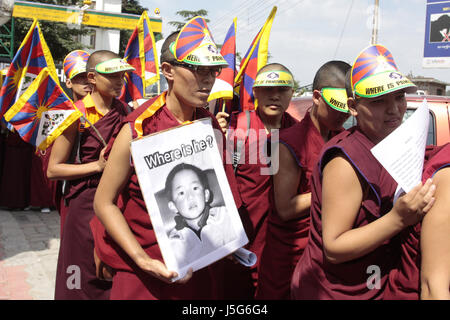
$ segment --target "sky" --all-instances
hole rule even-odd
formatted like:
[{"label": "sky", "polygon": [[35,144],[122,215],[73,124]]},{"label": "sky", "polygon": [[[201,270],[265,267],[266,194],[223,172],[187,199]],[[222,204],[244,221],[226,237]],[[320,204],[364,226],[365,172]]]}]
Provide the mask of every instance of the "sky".
[{"label": "sky", "polygon": [[[203,9],[208,11],[209,27],[216,43],[222,45],[226,33],[232,22],[233,18],[237,16],[237,50],[242,56],[246,53],[251,42],[267,18],[273,6],[277,6],[277,13],[274,20],[269,41],[270,62],[279,62],[288,67],[302,86],[311,84],[317,70],[326,62],[332,60],[342,60],[352,64],[357,55],[371,43],[374,0],[249,0],[245,1],[239,0],[216,1],[210,0],[139,0],[142,6],[147,8],[151,17],[155,8],[159,8],[163,23],[162,27],[163,37],[168,35],[176,29],[169,25],[169,21],[183,21],[182,17],[175,13],[184,9],[193,11]],[[378,43],[384,45],[391,52],[400,71],[405,74],[411,73],[415,76],[432,77],[450,84],[450,69],[422,68],[424,44],[426,9],[426,0],[379,0],[379,20]]]}]

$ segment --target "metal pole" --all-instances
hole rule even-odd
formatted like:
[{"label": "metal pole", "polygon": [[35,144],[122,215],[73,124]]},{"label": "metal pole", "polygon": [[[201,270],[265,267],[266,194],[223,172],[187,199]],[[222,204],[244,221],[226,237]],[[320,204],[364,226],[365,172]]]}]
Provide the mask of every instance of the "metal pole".
[{"label": "metal pole", "polygon": [[378,18],[379,0],[375,0],[375,5],[374,9],[373,22],[372,36],[371,43],[373,45],[377,43],[378,41]]},{"label": "metal pole", "polygon": [[10,56],[11,62],[14,57],[15,50],[14,47],[14,40],[15,30],[15,26],[14,21],[15,23],[14,17],[11,17],[11,38],[10,45],[11,43],[10,50]]}]

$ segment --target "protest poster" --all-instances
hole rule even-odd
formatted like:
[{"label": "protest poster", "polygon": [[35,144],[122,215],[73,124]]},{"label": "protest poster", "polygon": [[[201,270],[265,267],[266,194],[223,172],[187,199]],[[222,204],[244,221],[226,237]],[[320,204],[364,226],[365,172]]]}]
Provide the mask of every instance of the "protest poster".
[{"label": "protest poster", "polygon": [[450,14],[449,10],[450,6],[450,1],[434,0],[427,0],[426,9],[425,37],[424,48],[423,68],[450,68]]},{"label": "protest poster", "polygon": [[168,269],[177,272],[180,279],[191,268],[196,271],[232,253],[243,246],[248,242],[225,172],[210,117],[131,141],[131,152],[139,183],[164,261]]}]

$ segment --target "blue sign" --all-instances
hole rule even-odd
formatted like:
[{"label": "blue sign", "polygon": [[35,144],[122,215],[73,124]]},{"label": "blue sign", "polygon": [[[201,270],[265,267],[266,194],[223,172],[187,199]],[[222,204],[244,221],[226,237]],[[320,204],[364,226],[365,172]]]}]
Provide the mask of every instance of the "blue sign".
[{"label": "blue sign", "polygon": [[428,0],[427,1],[425,33],[424,53],[423,68],[450,68],[450,1]]}]

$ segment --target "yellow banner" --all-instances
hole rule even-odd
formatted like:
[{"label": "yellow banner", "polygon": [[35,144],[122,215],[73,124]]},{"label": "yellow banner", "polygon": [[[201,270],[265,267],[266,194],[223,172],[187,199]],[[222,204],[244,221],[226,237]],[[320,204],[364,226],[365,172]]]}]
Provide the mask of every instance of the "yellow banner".
[{"label": "yellow banner", "polygon": [[[13,17],[43,20],[50,21],[77,24],[80,16],[80,10],[77,8],[28,2],[22,1],[16,1],[13,10]],[[139,15],[135,15],[122,13],[115,13],[91,10],[85,10],[82,19],[82,24],[85,25],[113,29],[127,29],[134,30],[140,17]],[[150,18],[150,22],[153,32],[162,32],[162,20],[159,18]]]}]

